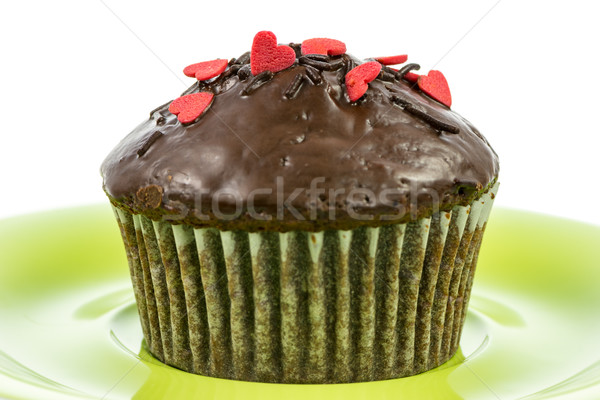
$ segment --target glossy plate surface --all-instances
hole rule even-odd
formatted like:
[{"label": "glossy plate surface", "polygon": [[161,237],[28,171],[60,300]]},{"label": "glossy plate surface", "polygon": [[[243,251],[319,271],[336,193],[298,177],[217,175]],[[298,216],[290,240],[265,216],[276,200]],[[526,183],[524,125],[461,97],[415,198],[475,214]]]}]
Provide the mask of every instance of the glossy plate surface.
[{"label": "glossy plate surface", "polygon": [[459,354],[443,366],[418,376],[387,381],[338,385],[279,385],[242,382],[202,377],[182,372],[158,363],[144,350],[123,247],[114,217],[108,206],[93,206],[29,215],[0,221],[0,398],[19,399],[191,399],[341,399],[501,399],[600,399],[600,228],[558,218],[519,211],[495,209],[492,213],[480,257],[472,296]]}]

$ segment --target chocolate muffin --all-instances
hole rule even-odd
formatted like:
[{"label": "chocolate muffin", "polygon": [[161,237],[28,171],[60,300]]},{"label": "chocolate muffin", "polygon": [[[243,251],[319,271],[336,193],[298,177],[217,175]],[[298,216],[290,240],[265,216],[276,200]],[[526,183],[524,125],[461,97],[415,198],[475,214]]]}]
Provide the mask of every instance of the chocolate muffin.
[{"label": "chocolate muffin", "polygon": [[406,64],[406,55],[360,60],[347,53],[345,44],[334,39],[312,38],[300,44],[278,45],[271,31],[256,34],[251,51],[229,61],[220,59],[189,65],[183,72],[197,80],[182,96],[157,108],[113,149],[102,165],[103,187],[114,209],[125,246],[145,342],[150,353],[166,364],[201,375],[250,381],[296,383],[331,383],[371,381],[409,376],[441,365],[457,352],[482,237],[498,185],[498,157],[487,141],[471,123],[450,109],[451,97],[445,77],[437,70],[418,76],[418,64]]}]

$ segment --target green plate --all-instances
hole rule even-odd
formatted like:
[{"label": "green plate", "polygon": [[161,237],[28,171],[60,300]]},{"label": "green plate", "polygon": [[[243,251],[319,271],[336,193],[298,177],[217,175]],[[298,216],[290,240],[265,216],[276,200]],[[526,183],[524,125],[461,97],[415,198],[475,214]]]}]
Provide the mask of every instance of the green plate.
[{"label": "green plate", "polygon": [[185,373],[157,362],[144,350],[124,253],[116,223],[108,206],[93,206],[30,215],[0,221],[0,397],[12,399],[163,399],[328,399],[495,399],[600,399],[600,227],[525,212],[497,209],[493,211],[482,249],[460,351],[451,361],[436,369],[413,377],[377,382],[331,385],[278,385],[222,380]]}]

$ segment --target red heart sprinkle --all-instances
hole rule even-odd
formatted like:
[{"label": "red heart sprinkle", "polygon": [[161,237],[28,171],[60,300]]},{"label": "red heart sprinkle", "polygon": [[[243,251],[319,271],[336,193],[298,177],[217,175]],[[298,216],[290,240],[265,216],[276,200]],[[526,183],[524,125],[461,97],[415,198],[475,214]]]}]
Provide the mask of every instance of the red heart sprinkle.
[{"label": "red heart sprinkle", "polygon": [[423,75],[418,78],[418,85],[421,90],[434,99],[449,107],[450,107],[452,102],[450,90],[446,79],[440,71],[434,70],[430,70],[427,76]]},{"label": "red heart sprinkle", "polygon": [[208,80],[221,74],[227,67],[228,61],[224,59],[217,59],[215,60],[202,62],[190,65],[186,67],[183,71],[186,76],[192,77],[196,77],[200,81]]},{"label": "red heart sprinkle", "polygon": [[421,75],[412,72],[408,72],[402,77],[405,79],[411,82],[416,83],[418,80],[420,76]]},{"label": "red heart sprinkle", "polygon": [[378,75],[382,67],[380,63],[375,61],[371,61],[360,65],[354,68],[347,73],[345,77],[345,82],[349,99],[354,102],[359,99],[368,89],[368,83],[374,80]]},{"label": "red heart sprinkle", "polygon": [[169,110],[172,114],[177,115],[179,121],[184,124],[192,122],[198,118],[206,109],[211,103],[214,96],[212,93],[206,92],[200,92],[198,93],[194,93],[183,96],[176,99],[169,105]]},{"label": "red heart sprinkle", "polygon": [[326,38],[314,38],[312,39],[308,39],[303,41],[301,47],[301,51],[303,55],[310,54],[320,54],[332,56],[340,55],[346,52],[346,44],[338,40]]},{"label": "red heart sprinkle", "polygon": [[401,64],[407,61],[408,57],[407,55],[395,55],[397,56],[379,57],[378,57],[374,59],[384,65],[394,65]]},{"label": "red heart sprinkle", "polygon": [[264,71],[278,72],[289,67],[295,62],[296,58],[295,51],[290,47],[286,45],[277,45],[276,37],[271,31],[261,31],[256,34],[253,41],[250,60],[251,68],[251,73],[255,76]]}]

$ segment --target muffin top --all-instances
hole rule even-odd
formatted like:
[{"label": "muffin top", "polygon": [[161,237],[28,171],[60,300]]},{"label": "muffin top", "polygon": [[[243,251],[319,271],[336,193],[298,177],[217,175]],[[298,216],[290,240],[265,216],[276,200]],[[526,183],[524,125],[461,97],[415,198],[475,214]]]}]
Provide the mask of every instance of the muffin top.
[{"label": "muffin top", "polygon": [[[183,72],[197,80],[182,96],[151,111],[149,119],[140,124],[115,147],[102,164],[101,171],[105,191],[114,205],[133,213],[195,226],[228,229],[288,231],[295,230],[351,229],[363,225],[375,226],[429,216],[434,212],[468,204],[488,189],[497,179],[499,167],[497,155],[487,141],[471,123],[450,109],[451,97],[445,78],[438,70],[418,76],[418,64],[406,64],[405,55],[359,60],[346,53],[346,46],[337,40],[320,38],[307,40],[300,44],[278,45],[272,32],[262,31],[255,36],[251,51],[229,61],[216,60],[189,65]],[[387,65],[405,64],[397,69]]]}]

